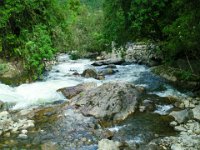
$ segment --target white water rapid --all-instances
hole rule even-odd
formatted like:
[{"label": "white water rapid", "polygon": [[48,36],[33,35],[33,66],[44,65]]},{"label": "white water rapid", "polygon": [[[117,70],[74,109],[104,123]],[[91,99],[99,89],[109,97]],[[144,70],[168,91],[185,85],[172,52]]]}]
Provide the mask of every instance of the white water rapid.
[{"label": "white water rapid", "polygon": [[[66,100],[64,96],[60,93],[56,92],[59,88],[74,86],[81,83],[94,81],[93,82],[98,82],[98,86],[104,82],[107,82],[115,80],[128,81],[140,85],[151,88],[157,84],[163,84],[158,78],[154,78],[150,73],[149,69],[144,66],[135,64],[131,65],[121,66],[117,66],[118,71],[115,75],[106,76],[106,79],[103,81],[96,80],[92,78],[84,78],[80,76],[74,76],[73,73],[76,72],[81,73],[87,68],[92,68],[92,61],[83,59],[77,60],[76,61],[70,60],[68,55],[64,54],[58,56],[58,63],[54,66],[53,66],[51,71],[49,71],[43,81],[38,81],[33,83],[27,84],[23,84],[19,86],[15,87],[11,87],[7,85],[0,83],[0,101],[7,102],[15,104],[12,109],[20,109],[32,106],[35,106],[46,103],[61,100]],[[165,95],[170,95],[169,89],[165,93],[164,91],[156,93],[160,96]],[[96,70],[101,70],[103,67],[97,67]],[[174,89],[173,92],[174,95]]]}]

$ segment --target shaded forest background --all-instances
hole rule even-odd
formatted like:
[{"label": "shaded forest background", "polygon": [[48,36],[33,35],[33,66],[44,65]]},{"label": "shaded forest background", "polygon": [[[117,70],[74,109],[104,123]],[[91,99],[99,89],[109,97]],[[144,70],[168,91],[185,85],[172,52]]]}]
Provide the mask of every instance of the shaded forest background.
[{"label": "shaded forest background", "polygon": [[71,52],[74,57],[82,56],[86,53],[93,52],[110,51],[112,41],[116,42],[118,46],[122,46],[129,42],[141,41],[158,45],[156,51],[164,56],[163,63],[172,63],[178,59],[196,60],[200,60],[200,4],[199,0],[130,0],[69,0],[0,0],[0,57],[4,59],[18,59],[24,61],[24,68],[32,75],[36,78],[43,73],[44,67],[44,61],[53,59],[56,53],[61,52]]}]

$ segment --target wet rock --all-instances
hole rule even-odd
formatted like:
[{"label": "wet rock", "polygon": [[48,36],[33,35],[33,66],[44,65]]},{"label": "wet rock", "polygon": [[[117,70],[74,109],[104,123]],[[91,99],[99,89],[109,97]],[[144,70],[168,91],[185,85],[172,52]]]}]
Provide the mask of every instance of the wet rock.
[{"label": "wet rock", "polygon": [[102,56],[98,56],[97,55],[96,60],[100,61],[98,60],[103,60],[105,58]]},{"label": "wet rock", "polygon": [[86,91],[90,89],[94,88],[98,85],[96,83],[92,82],[88,83],[86,83],[75,85],[77,86],[62,88],[57,90],[58,92],[62,92],[62,93],[66,98],[70,99],[75,96],[84,91]]},{"label": "wet rock", "polygon": [[128,115],[134,112],[137,106],[138,100],[139,94],[140,96],[140,92],[134,85],[124,82],[111,82],[109,83],[105,83],[102,85],[94,89],[85,92],[73,98],[72,101],[71,105],[75,105],[78,106],[80,111],[85,115],[90,115],[94,116],[103,120],[112,120],[114,121],[121,120],[125,119]]},{"label": "wet rock", "polygon": [[97,78],[98,75],[96,70],[92,69],[88,69],[84,70],[85,71],[81,74],[83,77],[90,78]]},{"label": "wet rock", "polygon": [[122,146],[122,143],[118,142],[119,141],[114,141],[106,139],[102,139],[102,140],[98,142],[98,150],[120,150],[120,146]]},{"label": "wet rock", "polygon": [[97,61],[92,64],[93,66],[97,66],[108,65],[112,64],[116,65],[120,65],[125,62],[123,59],[109,59],[107,60]]},{"label": "wet rock", "polygon": [[18,138],[21,139],[27,139],[29,137],[25,134],[22,133],[18,135]]},{"label": "wet rock", "polygon": [[102,74],[99,74],[96,79],[99,80],[104,80],[105,78],[106,77]]},{"label": "wet rock", "polygon": [[87,70],[83,70],[85,71],[80,75],[86,78],[94,78],[98,80],[100,80],[104,79],[104,75],[102,74],[98,74],[96,70],[92,69],[85,69]]},{"label": "wet rock", "polygon": [[99,72],[99,74],[104,76],[107,75],[111,75],[117,72],[118,71],[111,68],[107,68]]},{"label": "wet rock", "polygon": [[27,134],[29,132],[26,130],[22,130],[21,133],[23,134]]},{"label": "wet rock", "polygon": [[174,111],[170,113],[171,116],[175,118],[175,120],[179,123],[183,123],[190,119],[191,117],[192,119],[192,112],[189,110],[183,110],[181,111]]},{"label": "wet rock", "polygon": [[74,76],[78,76],[81,75],[77,72],[74,72],[73,74]]},{"label": "wet rock", "polygon": [[56,100],[58,101],[53,101],[55,102],[51,103],[55,105],[62,104],[66,101],[62,100]]},{"label": "wet rock", "polygon": [[193,109],[192,110],[193,114],[195,119],[196,119],[200,121],[200,105],[198,105]]},{"label": "wet rock", "polygon": [[145,111],[150,112],[155,110],[156,108],[156,106],[154,102],[150,100],[144,100],[141,105],[140,107],[140,111],[143,112]]},{"label": "wet rock", "polygon": [[173,126],[177,126],[177,122],[176,121],[172,121],[171,123],[170,121],[170,126],[175,127]]},{"label": "wet rock", "polygon": [[106,66],[106,68],[110,68],[115,69],[117,68],[116,65],[112,64],[110,64]]},{"label": "wet rock", "polygon": [[95,134],[96,135],[100,138],[98,139],[110,139],[111,140],[113,138],[114,134],[115,133],[111,131],[106,129],[107,130],[99,129],[98,130],[94,130]]}]

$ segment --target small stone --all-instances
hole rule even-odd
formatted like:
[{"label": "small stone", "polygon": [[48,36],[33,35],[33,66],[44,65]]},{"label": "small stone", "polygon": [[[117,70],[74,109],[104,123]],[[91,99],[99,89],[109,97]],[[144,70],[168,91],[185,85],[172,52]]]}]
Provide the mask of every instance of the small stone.
[{"label": "small stone", "polygon": [[170,121],[170,126],[175,127],[173,126],[177,126],[177,122],[176,121],[172,121],[171,123]]},{"label": "small stone", "polygon": [[187,131],[184,127],[180,126],[175,126],[174,130],[175,128],[175,131]]},{"label": "small stone", "polygon": [[85,142],[87,141],[87,137],[86,139],[85,137],[81,139],[84,143]]},{"label": "small stone", "polygon": [[19,133],[18,128],[13,128],[11,131],[11,133],[15,134]]},{"label": "small stone", "polygon": [[160,136],[157,134],[154,135],[156,139],[157,138]]},{"label": "small stone", "polygon": [[184,102],[185,108],[189,108],[190,107],[190,103],[189,100],[184,100]]},{"label": "small stone", "polygon": [[10,137],[11,133],[10,135],[10,132],[8,132],[4,134],[4,137]]},{"label": "small stone", "polygon": [[191,130],[186,131],[191,134],[192,133],[194,132]]},{"label": "small stone", "polygon": [[179,108],[184,109],[185,108],[184,103],[181,103],[179,106]]},{"label": "small stone", "polygon": [[26,130],[22,130],[21,133],[23,134],[27,134],[28,131]]},{"label": "small stone", "polygon": [[27,139],[29,137],[25,134],[19,134],[18,138],[23,139]]},{"label": "small stone", "polygon": [[190,106],[190,108],[195,108],[195,104],[191,103]]},{"label": "small stone", "polygon": [[145,110],[145,106],[140,106],[139,109],[140,112],[144,112]]}]

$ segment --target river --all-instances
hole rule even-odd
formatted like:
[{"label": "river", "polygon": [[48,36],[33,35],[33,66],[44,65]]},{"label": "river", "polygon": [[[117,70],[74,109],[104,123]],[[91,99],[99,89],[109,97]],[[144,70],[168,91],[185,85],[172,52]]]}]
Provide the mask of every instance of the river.
[{"label": "river", "polygon": [[[106,82],[115,81],[127,81],[136,85],[145,87],[146,91],[147,91],[145,96],[149,99],[156,99],[156,98],[161,100],[171,96],[174,97],[179,96],[185,97],[186,95],[180,92],[167,83],[165,80],[151,73],[150,69],[145,66],[136,64],[122,65],[116,65],[118,71],[112,75],[107,75],[104,80],[98,80],[91,78],[86,78],[79,76],[72,75],[76,72],[80,74],[87,68],[93,68],[99,71],[103,69],[106,66],[95,67],[91,65],[93,61],[87,59],[71,60],[68,55],[62,54],[57,57],[57,64],[53,66],[51,70],[45,73],[43,81],[37,81],[33,83],[23,84],[13,87],[0,83],[0,100],[6,103],[10,103],[10,110],[16,110],[27,109],[27,108],[43,106],[52,103],[56,101],[67,101],[67,99],[60,93],[56,91],[60,88],[74,86],[81,83],[91,82],[95,82],[100,85]],[[174,134],[171,128],[168,127],[168,125],[160,116],[167,114],[169,110],[173,109],[173,105],[164,103],[160,103],[159,105],[156,105],[156,110],[151,114],[142,114],[139,112],[137,113],[137,117],[131,116],[123,122],[119,124],[108,127],[109,130],[115,132],[114,139],[118,140],[133,141],[137,143],[141,143],[145,141],[148,141],[157,134],[163,136],[167,135]]]}]

